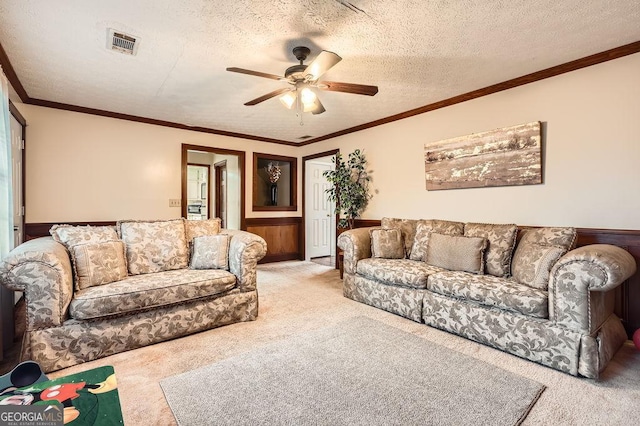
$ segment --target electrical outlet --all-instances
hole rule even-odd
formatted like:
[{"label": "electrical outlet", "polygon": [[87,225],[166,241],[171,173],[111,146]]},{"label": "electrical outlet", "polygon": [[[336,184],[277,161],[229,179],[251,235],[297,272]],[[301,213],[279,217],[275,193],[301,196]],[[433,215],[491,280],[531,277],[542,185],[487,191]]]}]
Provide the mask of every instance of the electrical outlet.
[{"label": "electrical outlet", "polygon": [[181,200],[179,199],[169,199],[169,207],[180,207],[181,205]]}]

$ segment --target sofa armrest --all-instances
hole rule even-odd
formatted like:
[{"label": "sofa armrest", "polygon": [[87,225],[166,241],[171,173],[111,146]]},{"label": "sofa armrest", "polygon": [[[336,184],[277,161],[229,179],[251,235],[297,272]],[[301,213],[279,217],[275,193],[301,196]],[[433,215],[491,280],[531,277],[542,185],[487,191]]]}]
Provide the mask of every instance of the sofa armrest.
[{"label": "sofa armrest", "polygon": [[220,233],[231,235],[229,254],[229,264],[230,272],[236,276],[238,283],[238,288],[244,292],[256,290],[256,284],[257,262],[265,256],[267,251],[267,245],[264,239],[257,235],[244,231],[223,229]]},{"label": "sofa armrest", "polygon": [[344,251],[344,256],[343,263],[345,272],[351,274],[355,274],[357,262],[362,259],[369,258],[371,257],[371,247],[370,230],[375,229],[380,229],[380,227],[365,227],[363,228],[351,229],[340,234],[337,241],[338,247]]},{"label": "sofa armrest", "polygon": [[616,246],[604,244],[595,244],[578,248],[569,252],[559,259],[550,272],[549,291],[549,299],[550,319],[556,323],[586,334],[593,334],[613,312],[614,306],[614,289],[636,272],[636,264],[634,258],[625,250]]},{"label": "sofa armrest", "polygon": [[3,285],[11,290],[24,292],[27,319],[26,324],[27,330],[31,330],[52,327],[61,325],[67,317],[67,310],[73,294],[73,279],[71,263],[68,253],[63,245],[55,241],[50,236],[27,241],[14,249],[0,262],[0,281]]}]

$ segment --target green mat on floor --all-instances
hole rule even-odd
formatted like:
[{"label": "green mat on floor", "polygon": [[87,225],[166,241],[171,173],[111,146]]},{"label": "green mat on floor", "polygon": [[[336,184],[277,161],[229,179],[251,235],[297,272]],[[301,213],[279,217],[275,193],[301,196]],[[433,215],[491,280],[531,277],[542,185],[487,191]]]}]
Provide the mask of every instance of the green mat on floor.
[{"label": "green mat on floor", "polygon": [[61,407],[64,412],[64,424],[72,426],[107,425],[124,425],[122,415],[114,370],[111,365],[97,368],[20,388],[13,388],[5,390],[0,396],[0,404],[2,408],[10,410],[10,406],[41,405],[57,405],[56,412]]}]

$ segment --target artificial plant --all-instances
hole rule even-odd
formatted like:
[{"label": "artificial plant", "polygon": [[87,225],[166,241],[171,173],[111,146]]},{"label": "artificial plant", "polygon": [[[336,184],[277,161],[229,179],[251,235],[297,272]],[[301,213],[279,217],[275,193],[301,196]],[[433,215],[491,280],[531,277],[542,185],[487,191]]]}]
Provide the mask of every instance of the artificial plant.
[{"label": "artificial plant", "polygon": [[346,162],[341,153],[337,153],[335,157],[332,161],[335,166],[333,170],[327,170],[322,173],[332,185],[325,191],[328,196],[329,201],[335,202],[335,211],[339,219],[337,227],[353,229],[355,221],[362,213],[365,209],[371,196],[369,193],[369,187],[370,177],[366,167],[367,162],[363,153],[358,149],[348,155]]}]

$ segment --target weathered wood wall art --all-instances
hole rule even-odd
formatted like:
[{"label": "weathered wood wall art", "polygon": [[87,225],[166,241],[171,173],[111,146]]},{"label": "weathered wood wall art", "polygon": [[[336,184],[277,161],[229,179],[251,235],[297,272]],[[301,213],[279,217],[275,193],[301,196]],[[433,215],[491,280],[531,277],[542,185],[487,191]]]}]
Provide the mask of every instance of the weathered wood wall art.
[{"label": "weathered wood wall art", "polygon": [[432,190],[538,184],[542,184],[541,161],[541,127],[539,121],[425,144],[425,162],[426,190]]}]

